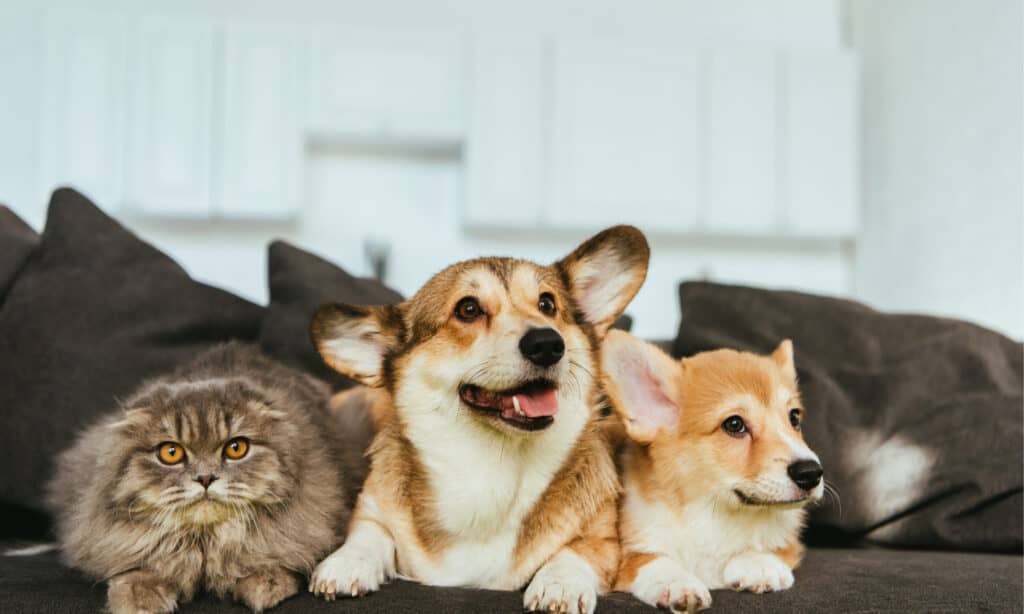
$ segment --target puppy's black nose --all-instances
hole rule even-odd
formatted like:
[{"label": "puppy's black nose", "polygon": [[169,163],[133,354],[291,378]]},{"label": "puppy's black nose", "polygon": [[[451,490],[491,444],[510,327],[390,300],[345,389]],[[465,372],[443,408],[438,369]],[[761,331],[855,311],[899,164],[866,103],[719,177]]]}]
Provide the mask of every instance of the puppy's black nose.
[{"label": "puppy's black nose", "polygon": [[520,339],[519,347],[524,357],[535,364],[544,367],[548,367],[557,363],[563,355],[565,350],[564,341],[556,330],[549,328],[531,329]]},{"label": "puppy's black nose", "polygon": [[219,478],[212,474],[208,474],[204,475],[196,476],[195,480],[202,485],[204,489],[208,489],[210,485],[214,481]]},{"label": "puppy's black nose", "polygon": [[817,461],[811,460],[800,460],[788,465],[787,472],[793,482],[802,489],[808,491],[817,486],[820,481],[823,474],[823,468]]}]

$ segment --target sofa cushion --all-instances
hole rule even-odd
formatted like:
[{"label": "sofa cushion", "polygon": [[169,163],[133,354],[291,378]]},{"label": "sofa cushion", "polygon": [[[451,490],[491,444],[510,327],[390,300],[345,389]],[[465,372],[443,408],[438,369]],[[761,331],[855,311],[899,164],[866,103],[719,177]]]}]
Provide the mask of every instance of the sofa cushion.
[{"label": "sofa cushion", "polygon": [[275,241],[268,249],[268,274],[270,301],[260,333],[261,348],[268,354],[294,368],[302,369],[331,383],[337,391],[351,386],[355,383],[326,366],[311,342],[309,327],[314,311],[323,303],[338,302],[359,305],[388,304],[402,301],[402,295],[373,279],[354,277],[339,267],[324,259],[282,241]]},{"label": "sofa cushion", "polygon": [[854,302],[805,294],[704,283],[684,283],[680,288],[682,322],[673,352],[679,357],[722,346],[768,353],[784,338],[792,338],[807,416],[804,428],[807,441],[822,458],[826,480],[839,492],[811,514],[812,535],[856,537],[890,545],[1020,552],[1022,543],[1022,345],[997,333],[966,322],[933,317],[885,314]]},{"label": "sofa cushion", "polygon": [[[713,591],[712,613],[757,611],[767,613],[826,612],[1021,612],[1023,557],[1011,555],[902,551],[882,549],[812,549],[797,572],[793,589],[773,594],[759,595],[729,591]],[[422,586],[411,582],[395,581],[366,597],[326,602],[305,592],[287,600],[271,611],[277,613],[402,613],[439,612],[444,613],[521,612],[522,593]],[[101,612],[106,600],[106,588],[61,565],[54,553],[29,557],[0,557],[0,611],[10,614],[56,612],[68,614]],[[658,611],[621,592],[600,597],[597,613],[654,613]],[[177,610],[183,614],[248,611],[241,606],[204,595]]]},{"label": "sofa cushion", "polygon": [[10,286],[26,261],[38,240],[38,234],[12,211],[5,206],[0,205],[0,261],[0,305]]},{"label": "sofa cushion", "polygon": [[0,410],[4,428],[0,430],[0,481],[0,512],[18,511],[20,520],[2,523],[5,534],[37,531],[44,526],[40,519],[43,485],[49,476],[54,455],[72,442],[77,432],[101,413],[108,411],[147,378],[167,372],[212,345],[230,339],[256,340],[264,309],[222,290],[195,282],[172,259],[133,235],[77,192],[64,188],[53,193],[44,230],[38,245],[0,305]]}]

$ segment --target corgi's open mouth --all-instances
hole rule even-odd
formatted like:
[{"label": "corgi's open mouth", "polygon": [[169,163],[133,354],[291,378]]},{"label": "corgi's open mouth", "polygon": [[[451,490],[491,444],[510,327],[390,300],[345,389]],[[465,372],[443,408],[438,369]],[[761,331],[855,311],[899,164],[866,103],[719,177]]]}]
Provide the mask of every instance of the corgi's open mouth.
[{"label": "corgi's open mouth", "polygon": [[491,391],[472,384],[462,385],[459,389],[460,399],[472,409],[482,412],[487,412],[499,418],[504,422],[522,430],[541,430],[552,424],[558,409],[558,403],[553,383],[546,380],[534,380],[516,388],[503,391]]}]

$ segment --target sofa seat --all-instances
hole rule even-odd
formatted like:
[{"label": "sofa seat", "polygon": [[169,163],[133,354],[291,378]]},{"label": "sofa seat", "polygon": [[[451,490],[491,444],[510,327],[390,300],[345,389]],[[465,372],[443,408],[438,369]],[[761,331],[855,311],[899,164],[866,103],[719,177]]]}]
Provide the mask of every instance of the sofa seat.
[{"label": "sofa seat", "polygon": [[[804,563],[797,571],[794,589],[766,596],[724,591],[714,591],[712,612],[1021,612],[1024,556],[882,549],[814,549],[810,550]],[[0,612],[10,614],[52,612],[62,614],[94,613],[102,611],[105,603],[105,584],[92,582],[60,563],[55,553],[24,557],[0,557]],[[370,612],[448,613],[475,612],[521,612],[522,593],[429,587],[399,580],[366,597],[327,603],[304,593],[285,601],[271,612],[287,613]],[[602,597],[597,612],[655,612],[629,595],[617,593]],[[178,610],[184,614],[247,611],[240,605],[204,596]]]}]

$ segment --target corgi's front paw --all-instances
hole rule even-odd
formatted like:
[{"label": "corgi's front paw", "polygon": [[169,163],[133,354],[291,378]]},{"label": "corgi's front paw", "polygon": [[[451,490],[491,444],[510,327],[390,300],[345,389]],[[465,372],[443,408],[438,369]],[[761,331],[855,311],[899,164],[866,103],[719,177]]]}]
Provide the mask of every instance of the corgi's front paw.
[{"label": "corgi's front paw", "polygon": [[592,614],[596,606],[599,581],[590,564],[571,551],[563,550],[540,569],[534,576],[524,594],[524,609],[533,612],[555,612],[569,614]]},{"label": "corgi's front paw", "polygon": [[745,590],[757,593],[761,593],[785,590],[791,587],[795,581],[791,568],[776,555],[765,553],[749,553],[740,555],[735,558],[726,565],[723,576],[724,583],[735,590]]},{"label": "corgi's front paw", "polygon": [[339,596],[357,597],[378,590],[380,586],[387,578],[387,566],[378,554],[357,547],[343,546],[329,556],[317,566],[311,577],[309,590],[315,594],[323,597],[328,601],[332,601]]},{"label": "corgi's front paw", "polygon": [[708,587],[696,576],[671,559],[663,556],[652,561],[640,569],[630,587],[630,592],[644,602],[655,607],[667,608],[674,612],[684,612],[691,613],[711,607],[712,599]]}]

